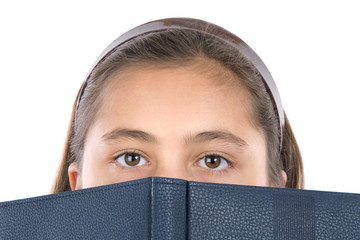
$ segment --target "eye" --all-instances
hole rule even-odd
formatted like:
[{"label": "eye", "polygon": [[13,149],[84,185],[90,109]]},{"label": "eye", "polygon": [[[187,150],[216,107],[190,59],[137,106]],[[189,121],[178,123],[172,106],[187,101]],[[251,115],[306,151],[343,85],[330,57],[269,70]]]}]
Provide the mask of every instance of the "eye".
[{"label": "eye", "polygon": [[138,167],[147,164],[147,160],[140,154],[135,152],[126,152],[116,157],[115,160],[116,161],[122,166],[125,167]]},{"label": "eye", "polygon": [[218,170],[222,170],[230,166],[229,162],[224,158],[219,155],[213,154],[211,155],[207,155],[200,159],[198,163],[199,165],[200,166],[209,169]]}]

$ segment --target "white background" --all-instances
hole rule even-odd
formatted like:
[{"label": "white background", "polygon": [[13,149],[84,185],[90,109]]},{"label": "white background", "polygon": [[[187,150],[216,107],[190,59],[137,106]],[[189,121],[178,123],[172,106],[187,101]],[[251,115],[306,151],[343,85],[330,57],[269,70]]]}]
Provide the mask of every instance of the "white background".
[{"label": "white background", "polygon": [[303,155],[306,175],[306,189],[351,192],[360,193],[359,155],[360,117],[359,71],[360,67],[360,8],[355,1],[263,1],[128,1],[5,1],[0,2],[0,201],[29,197],[49,193],[60,158],[72,106],[76,94],[83,80],[96,58],[108,44],[125,31],[145,22],[166,17],[194,17],[213,22],[235,33],[251,46],[261,57],[270,70],[278,86],[287,113],[298,140]]}]

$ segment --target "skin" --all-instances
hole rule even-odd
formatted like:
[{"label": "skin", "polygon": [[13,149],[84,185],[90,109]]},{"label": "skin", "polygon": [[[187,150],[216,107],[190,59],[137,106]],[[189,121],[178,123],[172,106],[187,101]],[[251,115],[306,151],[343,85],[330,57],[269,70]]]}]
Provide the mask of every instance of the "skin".
[{"label": "skin", "polygon": [[[211,64],[199,63],[191,66],[173,67],[150,66],[138,68],[130,67],[112,76],[103,96],[101,109],[86,138],[82,166],[73,162],[68,169],[70,184],[73,190],[133,180],[152,176],[178,178],[195,181],[263,186],[273,186],[268,180],[265,139],[262,130],[255,125],[249,107],[249,93],[232,75],[223,70],[217,75],[216,70],[220,68]],[[136,160],[140,159],[137,165],[130,167],[124,159]],[[283,187],[287,177],[283,171]],[[215,162],[207,166],[206,160]]]}]

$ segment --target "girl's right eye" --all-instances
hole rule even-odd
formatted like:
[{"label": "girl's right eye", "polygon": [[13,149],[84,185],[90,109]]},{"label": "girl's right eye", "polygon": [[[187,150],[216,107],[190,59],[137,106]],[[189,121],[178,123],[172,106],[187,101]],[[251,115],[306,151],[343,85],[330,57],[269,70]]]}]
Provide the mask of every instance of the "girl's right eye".
[{"label": "girl's right eye", "polygon": [[138,167],[147,164],[148,162],[141,154],[134,152],[126,152],[116,157],[115,160],[116,161],[123,167],[129,167],[127,168],[134,167]]}]

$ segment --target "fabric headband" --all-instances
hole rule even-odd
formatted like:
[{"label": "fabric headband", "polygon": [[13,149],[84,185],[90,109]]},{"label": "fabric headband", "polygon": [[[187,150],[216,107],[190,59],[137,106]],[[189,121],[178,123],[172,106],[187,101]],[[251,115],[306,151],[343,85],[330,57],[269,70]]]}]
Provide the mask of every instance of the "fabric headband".
[{"label": "fabric headband", "polygon": [[106,59],[117,47],[139,36],[149,34],[147,33],[152,33],[178,29],[181,30],[191,30],[199,33],[205,36],[208,36],[219,40],[239,50],[240,53],[257,69],[261,76],[268,93],[270,96],[274,106],[276,109],[279,121],[280,137],[280,151],[281,151],[283,135],[283,128],[285,124],[285,117],[280,96],[275,83],[268,69],[260,58],[247,44],[238,37],[230,32],[218,26],[202,20],[187,18],[170,18],[153,21],[143,24],[132,29],[120,36],[107,47],[96,60],[88,75],[82,85],[77,98],[74,117],[74,124],[76,124],[77,111],[88,80],[94,68]]}]

